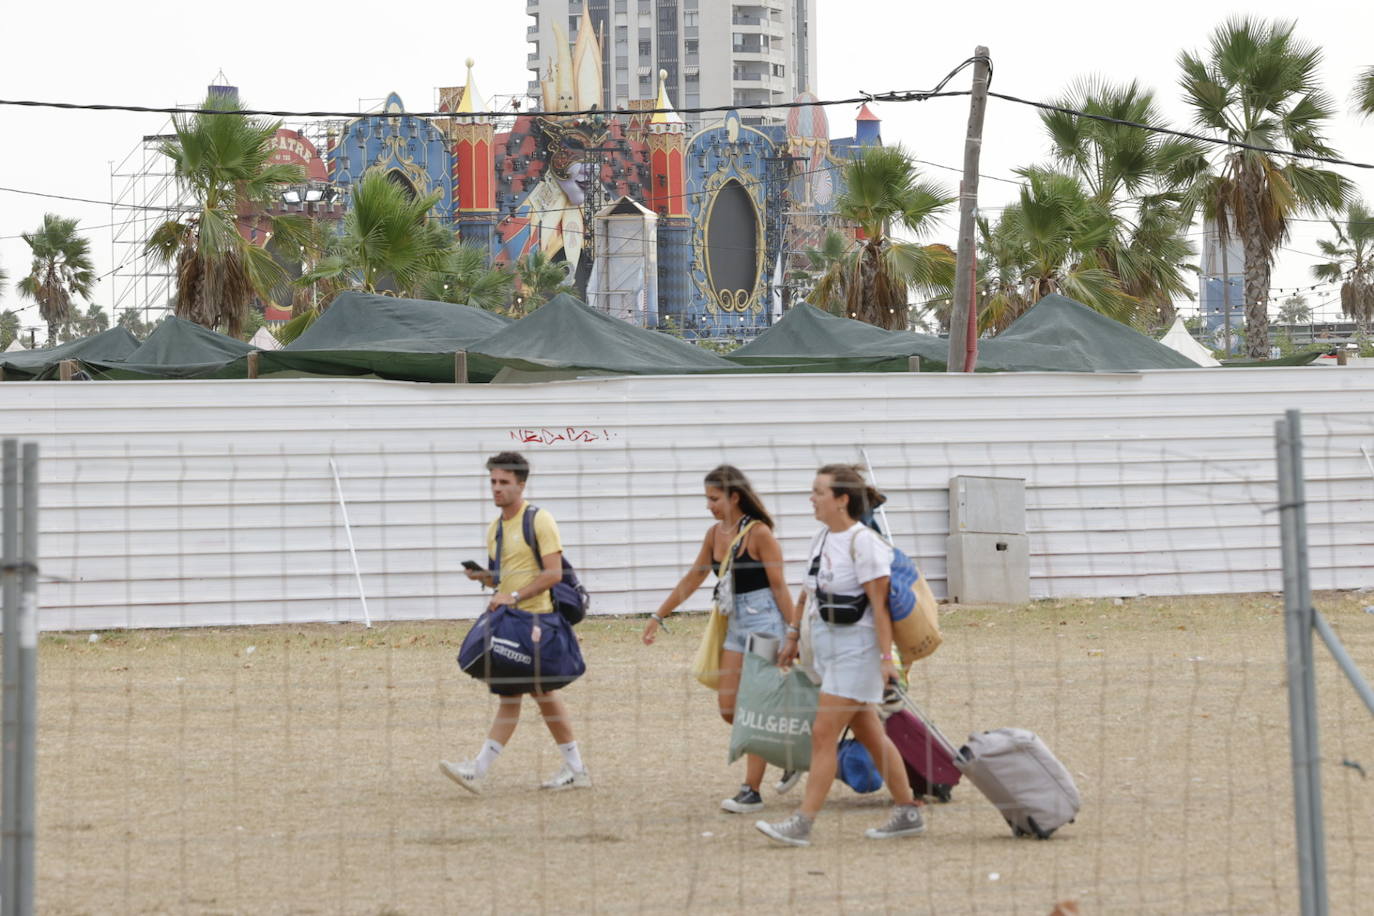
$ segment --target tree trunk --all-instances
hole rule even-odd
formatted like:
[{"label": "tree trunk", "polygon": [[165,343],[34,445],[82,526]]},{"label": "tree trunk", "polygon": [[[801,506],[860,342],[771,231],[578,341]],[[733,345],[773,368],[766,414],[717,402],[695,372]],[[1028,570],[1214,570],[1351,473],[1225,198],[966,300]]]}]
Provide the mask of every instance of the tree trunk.
[{"label": "tree trunk", "polygon": [[1242,178],[1246,206],[1248,211],[1247,217],[1238,227],[1242,240],[1245,264],[1245,337],[1248,358],[1263,359],[1268,357],[1269,350],[1267,304],[1271,266],[1270,259],[1271,252],[1266,249],[1259,220],[1261,198],[1258,178],[1246,171]]}]

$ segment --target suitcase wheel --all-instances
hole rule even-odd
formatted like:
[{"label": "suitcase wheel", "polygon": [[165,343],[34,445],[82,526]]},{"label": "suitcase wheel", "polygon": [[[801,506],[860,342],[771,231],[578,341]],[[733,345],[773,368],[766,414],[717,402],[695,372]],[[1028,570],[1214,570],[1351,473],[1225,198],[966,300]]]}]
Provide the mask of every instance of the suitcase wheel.
[{"label": "suitcase wheel", "polygon": [[952,786],[945,784],[936,784],[931,787],[931,794],[941,803],[950,803],[952,795]]},{"label": "suitcase wheel", "polygon": [[1028,825],[1038,839],[1043,840],[1049,839],[1053,831],[1045,831],[1037,825],[1033,817],[1028,816],[1027,821]]}]

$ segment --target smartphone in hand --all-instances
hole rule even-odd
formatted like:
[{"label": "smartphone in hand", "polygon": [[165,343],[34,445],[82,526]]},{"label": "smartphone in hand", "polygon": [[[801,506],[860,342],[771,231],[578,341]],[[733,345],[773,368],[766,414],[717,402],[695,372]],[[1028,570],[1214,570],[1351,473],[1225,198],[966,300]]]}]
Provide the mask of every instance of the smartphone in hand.
[{"label": "smartphone in hand", "polygon": [[474,561],[468,560],[462,561],[462,566],[467,570],[473,572],[480,572],[484,571],[484,567]]}]

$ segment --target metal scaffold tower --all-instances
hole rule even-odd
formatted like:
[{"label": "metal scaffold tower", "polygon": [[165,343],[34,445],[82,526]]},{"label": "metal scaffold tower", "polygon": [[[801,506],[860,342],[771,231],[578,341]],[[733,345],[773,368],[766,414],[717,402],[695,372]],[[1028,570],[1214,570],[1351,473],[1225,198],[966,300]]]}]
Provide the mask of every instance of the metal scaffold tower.
[{"label": "metal scaffold tower", "polygon": [[174,136],[170,118],[157,134],[146,135],[117,163],[110,166],[111,234],[113,270],[109,278],[112,299],[111,318],[116,322],[128,309],[136,309],[143,321],[157,320],[165,313],[174,291],[172,269],[149,260],[144,247],[156,227],[170,217],[189,208],[190,198],[173,176],[171,160],[161,152],[162,143]]}]

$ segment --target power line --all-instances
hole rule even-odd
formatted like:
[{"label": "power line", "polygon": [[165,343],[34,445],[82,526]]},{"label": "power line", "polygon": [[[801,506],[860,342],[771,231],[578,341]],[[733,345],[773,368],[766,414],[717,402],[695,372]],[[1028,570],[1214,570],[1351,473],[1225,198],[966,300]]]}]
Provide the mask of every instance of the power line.
[{"label": "power line", "polygon": [[1366,169],[1374,169],[1374,164],[1270,147],[1213,137],[1091,113],[1058,105],[1025,99],[1001,93],[988,91],[990,96],[1014,103],[1117,125],[1126,126],[1216,145],[1221,145],[1335,165],[1341,165]]}]

